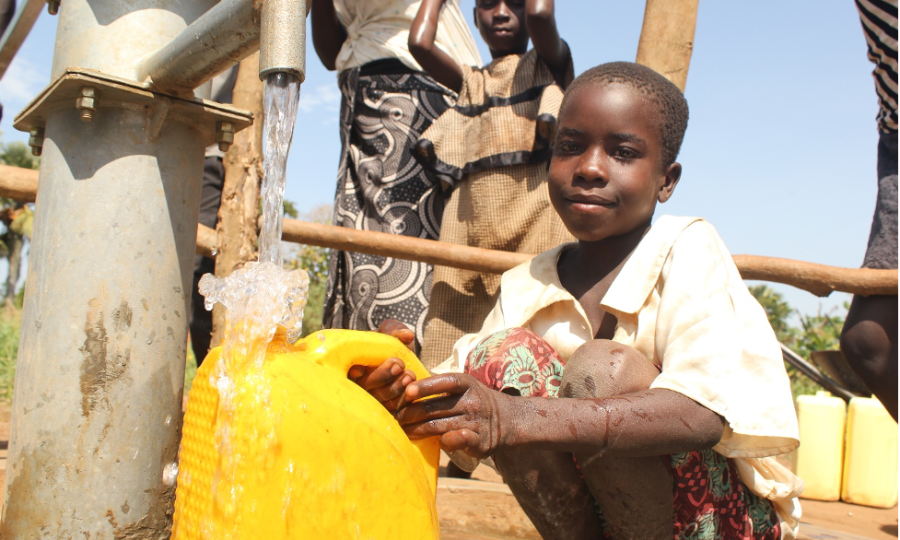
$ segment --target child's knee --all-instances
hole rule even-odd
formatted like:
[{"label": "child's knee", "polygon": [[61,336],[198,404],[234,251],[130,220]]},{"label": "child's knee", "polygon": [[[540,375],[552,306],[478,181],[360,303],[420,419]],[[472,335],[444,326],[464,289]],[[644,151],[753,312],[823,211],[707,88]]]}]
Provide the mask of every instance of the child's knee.
[{"label": "child's knee", "polygon": [[566,364],[561,383],[560,397],[581,398],[601,398],[630,393],[648,388],[660,371],[634,348],[608,340],[593,340],[584,344],[575,351]]}]

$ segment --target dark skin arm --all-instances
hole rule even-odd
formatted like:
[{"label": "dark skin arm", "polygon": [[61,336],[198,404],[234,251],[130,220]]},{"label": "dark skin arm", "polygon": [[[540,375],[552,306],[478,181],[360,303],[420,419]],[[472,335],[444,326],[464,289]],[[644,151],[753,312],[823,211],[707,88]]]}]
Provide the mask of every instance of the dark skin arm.
[{"label": "dark skin arm", "polygon": [[528,0],[526,4],[526,23],[532,44],[538,55],[547,65],[550,69],[556,82],[565,90],[564,80],[568,66],[570,53],[567,44],[560,38],[555,19],[554,0]]},{"label": "dark skin arm", "polygon": [[[464,374],[446,374],[411,383],[406,389],[405,400],[410,403],[395,416],[411,440],[440,435],[441,446],[449,452],[462,450],[474,457],[483,458],[503,449],[529,447],[571,453],[600,451],[603,455],[637,457],[670,454],[713,447],[720,440],[724,429],[723,419],[715,413],[679,393],[663,389],[651,389],[606,399],[555,399],[516,397],[490,390],[472,377]],[[434,395],[443,396],[416,403],[421,398]]]},{"label": "dark skin arm", "polygon": [[315,50],[325,68],[332,71],[336,69],[335,62],[341,48],[347,37],[346,31],[339,21],[334,7],[333,0],[312,0],[311,7],[312,37]]},{"label": "dark skin arm", "polygon": [[411,28],[408,43],[408,48],[415,59],[433,79],[458,93],[462,86],[462,71],[459,65],[447,54],[435,45],[435,41],[439,16],[444,0],[423,0]]}]

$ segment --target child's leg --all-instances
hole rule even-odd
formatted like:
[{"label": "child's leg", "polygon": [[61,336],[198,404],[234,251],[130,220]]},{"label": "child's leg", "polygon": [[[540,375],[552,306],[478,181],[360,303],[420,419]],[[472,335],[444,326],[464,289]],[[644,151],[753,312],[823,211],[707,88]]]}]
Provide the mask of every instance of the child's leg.
[{"label": "child's leg", "polygon": [[[624,457],[605,457],[589,454],[576,454],[576,458],[586,481],[604,516],[610,537],[618,540],[635,539],[671,539],[673,534],[673,482],[671,473],[659,456],[630,458]],[[575,398],[607,398],[647,389],[659,373],[658,369],[634,349],[611,341],[594,340],[580,347],[567,362],[563,376],[560,397]]]},{"label": "child's leg", "polygon": [[[596,540],[604,537],[600,520],[596,511],[594,498],[578,470],[571,454],[530,449],[499,452],[494,455],[495,464],[521,506],[545,540]],[[495,333],[478,344],[469,356],[465,371],[495,390],[515,395],[542,397],[557,397],[563,365],[556,352],[544,340],[527,330],[512,328]]]},{"label": "child's leg", "polygon": [[[576,467],[571,454],[537,450],[512,450],[494,454],[495,464],[515,497],[544,540],[595,540],[604,538],[602,526],[596,510],[594,497]],[[669,503],[671,509],[671,496]]]}]

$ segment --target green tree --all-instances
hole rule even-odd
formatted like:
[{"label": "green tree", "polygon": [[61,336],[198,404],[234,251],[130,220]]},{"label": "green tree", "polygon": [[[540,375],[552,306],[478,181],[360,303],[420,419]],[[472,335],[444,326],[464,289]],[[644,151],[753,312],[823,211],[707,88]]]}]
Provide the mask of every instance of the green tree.
[{"label": "green tree", "polygon": [[[317,246],[299,245],[286,255],[284,267],[291,270],[301,268],[306,270],[310,279],[308,303],[304,311],[303,326],[303,336],[321,329],[329,256],[329,249]],[[330,205],[322,205],[302,216],[302,220],[330,225],[332,210]],[[285,200],[286,215],[289,208],[297,214],[293,204]]]},{"label": "green tree", "polygon": [[[835,314],[836,310],[832,310],[827,313],[822,313],[821,307],[816,315],[806,315],[798,314],[801,327],[796,345],[795,351],[808,359],[811,352],[826,350],[835,350],[839,348],[840,336],[847,313]],[[850,307],[845,303],[844,310]]]},{"label": "green tree", "polygon": [[[0,197],[0,220],[5,225],[5,230],[0,237],[0,256],[7,258],[9,268],[5,290],[6,304],[13,303],[16,292],[15,288],[20,276],[26,240],[31,238],[34,214],[31,205]],[[32,155],[28,146],[21,142],[17,141],[7,144],[0,144],[0,163],[10,166],[32,169],[39,169],[40,158]]]}]

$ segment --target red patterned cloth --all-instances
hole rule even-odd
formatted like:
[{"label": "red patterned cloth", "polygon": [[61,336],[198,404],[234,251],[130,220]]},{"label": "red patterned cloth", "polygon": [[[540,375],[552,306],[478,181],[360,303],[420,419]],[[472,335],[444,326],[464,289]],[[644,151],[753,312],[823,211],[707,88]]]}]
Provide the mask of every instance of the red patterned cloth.
[{"label": "red patterned cloth", "polygon": [[[781,536],[780,522],[771,502],[757,496],[744,486],[732,461],[710,449],[672,455],[661,456],[673,477],[673,539],[678,540],[779,540]],[[543,339],[530,331],[522,328],[511,328],[491,335],[477,344],[467,359],[465,371],[489,387],[498,391],[513,389],[523,396],[555,398],[558,394],[564,366],[557,352]],[[598,507],[598,514],[605,523],[602,512]],[[613,540],[607,531],[603,538]]]}]

